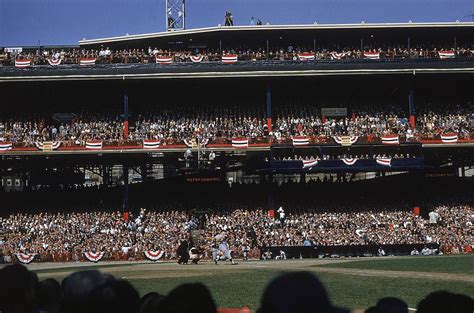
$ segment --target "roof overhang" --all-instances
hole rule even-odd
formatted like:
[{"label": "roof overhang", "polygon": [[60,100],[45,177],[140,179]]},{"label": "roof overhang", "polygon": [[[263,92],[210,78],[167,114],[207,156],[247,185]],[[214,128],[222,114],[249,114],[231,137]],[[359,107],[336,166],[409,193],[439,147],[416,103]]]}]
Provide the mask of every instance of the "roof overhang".
[{"label": "roof overhang", "polygon": [[447,22],[425,23],[413,23],[370,23],[348,24],[312,24],[290,25],[270,25],[248,26],[220,26],[192,29],[167,32],[161,32],[142,34],[121,36],[93,39],[85,39],[79,41],[79,45],[83,46],[88,45],[93,45],[117,42],[123,42],[135,40],[169,38],[186,35],[194,35],[208,33],[231,32],[260,32],[280,30],[289,31],[317,30],[372,29],[402,29],[425,28],[433,29],[440,28],[472,28],[474,32],[474,22]]}]

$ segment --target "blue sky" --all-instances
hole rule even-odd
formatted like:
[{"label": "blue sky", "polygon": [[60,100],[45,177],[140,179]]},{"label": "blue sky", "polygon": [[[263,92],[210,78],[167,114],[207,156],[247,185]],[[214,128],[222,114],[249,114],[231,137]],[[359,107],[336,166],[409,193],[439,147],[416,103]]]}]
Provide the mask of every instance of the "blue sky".
[{"label": "blue sky", "polygon": [[[19,46],[44,44],[77,44],[77,40],[122,35],[163,31],[165,27],[165,0],[0,0],[0,46]],[[471,17],[464,17],[474,13],[474,0],[401,0],[397,1],[379,0],[186,0],[187,28],[214,26],[222,22],[225,10],[232,10],[236,25],[249,25],[251,16],[261,18],[265,23],[278,24],[328,23],[358,23],[363,20],[367,22],[406,22],[410,20],[414,22],[451,21],[471,21]]]}]

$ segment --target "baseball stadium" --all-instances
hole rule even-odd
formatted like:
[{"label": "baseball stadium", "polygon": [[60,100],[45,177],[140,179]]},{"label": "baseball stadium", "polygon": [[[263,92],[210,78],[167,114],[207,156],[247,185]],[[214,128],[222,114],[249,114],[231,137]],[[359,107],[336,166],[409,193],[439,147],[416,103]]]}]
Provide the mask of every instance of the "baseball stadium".
[{"label": "baseball stadium", "polygon": [[232,10],[227,10],[218,26],[188,28],[185,0],[165,0],[165,31],[74,39],[75,43],[16,45],[0,36],[0,313],[150,312],[169,313],[335,313],[474,312],[474,21],[274,24],[252,17],[246,25],[235,22]]}]

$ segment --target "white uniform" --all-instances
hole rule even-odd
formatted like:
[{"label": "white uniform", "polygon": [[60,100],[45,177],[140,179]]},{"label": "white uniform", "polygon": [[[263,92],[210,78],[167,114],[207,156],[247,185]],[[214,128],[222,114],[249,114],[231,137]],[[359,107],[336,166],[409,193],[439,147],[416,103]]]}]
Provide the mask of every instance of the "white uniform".
[{"label": "white uniform", "polygon": [[221,243],[219,244],[217,248],[214,244],[211,251],[212,251],[213,259],[217,265],[217,261],[221,258],[218,256],[218,252],[221,252],[224,260],[225,260],[229,259],[234,265],[229,247],[227,243],[225,234],[222,234],[215,236],[215,239]]}]

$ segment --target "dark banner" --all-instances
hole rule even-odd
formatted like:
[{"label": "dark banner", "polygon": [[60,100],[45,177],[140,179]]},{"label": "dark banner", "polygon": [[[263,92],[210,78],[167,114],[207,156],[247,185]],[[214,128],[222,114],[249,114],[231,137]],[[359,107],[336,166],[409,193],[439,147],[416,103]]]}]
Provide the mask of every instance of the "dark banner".
[{"label": "dark banner", "polygon": [[317,258],[322,256],[327,257],[348,257],[371,256],[376,256],[380,248],[382,248],[386,255],[409,255],[415,249],[421,253],[421,250],[426,247],[429,249],[439,249],[439,244],[405,244],[383,245],[377,245],[373,244],[365,245],[351,245],[329,246],[278,246],[266,248],[262,248],[262,255],[270,250],[272,258],[274,258],[281,255],[282,250],[285,254],[287,259],[297,258]]}]

